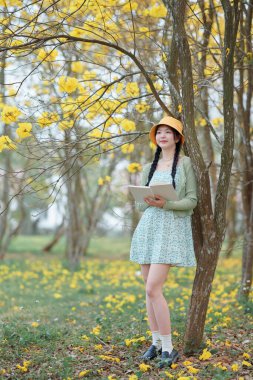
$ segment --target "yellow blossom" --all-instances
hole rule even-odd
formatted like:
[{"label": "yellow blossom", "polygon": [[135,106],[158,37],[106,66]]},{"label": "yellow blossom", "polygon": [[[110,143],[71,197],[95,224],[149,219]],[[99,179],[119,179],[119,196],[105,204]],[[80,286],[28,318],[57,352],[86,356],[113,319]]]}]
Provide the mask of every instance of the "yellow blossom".
[{"label": "yellow blossom", "polygon": [[107,355],[99,355],[100,358],[106,361],[119,362],[120,362],[120,358],[116,357],[114,357]]},{"label": "yellow blossom", "polygon": [[131,83],[127,83],[126,88],[126,92],[129,97],[138,97],[140,93],[138,83],[134,82],[129,82]]},{"label": "yellow blossom", "polygon": [[251,363],[245,360],[243,360],[242,363],[242,365],[249,367],[253,366],[252,365]]},{"label": "yellow blossom", "polygon": [[17,366],[16,364],[16,368],[20,369],[20,371],[25,372],[29,371],[28,370],[29,365],[31,364],[31,361],[23,361],[23,365],[22,366],[18,364]]},{"label": "yellow blossom", "polygon": [[139,27],[139,32],[140,30],[141,34],[139,37],[140,38],[150,37],[150,31],[148,27]]},{"label": "yellow blossom", "polygon": [[205,348],[202,353],[199,357],[200,360],[205,360],[209,359],[212,355],[211,352],[207,351],[209,350]]},{"label": "yellow blossom", "polygon": [[81,371],[78,375],[78,379],[79,378],[85,377],[88,373],[89,375],[90,370],[85,370]]},{"label": "yellow blossom", "polygon": [[130,12],[136,10],[138,7],[138,3],[133,1],[129,2],[126,2],[121,9],[122,9],[123,12]]},{"label": "yellow blossom", "polygon": [[136,130],[136,127],[134,122],[130,120],[126,119],[124,119],[121,123],[121,125],[120,125],[124,130],[128,132]]},{"label": "yellow blossom", "polygon": [[59,293],[54,293],[54,298],[57,299],[62,298],[62,295]]},{"label": "yellow blossom", "polygon": [[97,350],[101,350],[103,348],[102,344],[97,344],[93,346],[95,347],[94,348]]},{"label": "yellow blossom", "polygon": [[178,364],[174,363],[172,363],[171,366],[172,369],[176,369],[178,366]]},{"label": "yellow blossom", "polygon": [[38,53],[37,58],[42,61],[48,61],[46,62],[54,61],[55,59],[58,55],[58,54],[57,50],[52,50],[51,52],[47,52],[44,48],[40,49]]},{"label": "yellow blossom", "polygon": [[148,10],[148,14],[152,17],[157,18],[161,18],[166,17],[167,12],[167,8],[162,4],[158,5],[156,5],[152,7],[152,8]]},{"label": "yellow blossom", "polygon": [[249,354],[244,352],[243,355],[244,358],[249,359],[250,357],[250,355]]},{"label": "yellow blossom", "polygon": [[16,131],[17,135],[21,138],[25,138],[31,136],[32,124],[30,123],[19,123],[19,128],[16,129]]},{"label": "yellow blossom", "polygon": [[239,369],[239,367],[237,363],[234,363],[234,365],[233,363],[231,367],[232,371],[237,372]]},{"label": "yellow blossom", "polygon": [[135,109],[138,111],[136,112],[142,113],[146,112],[150,107],[147,103],[143,102],[138,104],[135,106]]},{"label": "yellow blossom", "polygon": [[121,151],[126,154],[129,153],[133,152],[134,148],[134,144],[130,143],[131,144],[125,144],[121,146]]},{"label": "yellow blossom", "polygon": [[10,124],[16,121],[17,120],[21,113],[21,112],[18,108],[14,106],[4,105],[3,110],[2,108],[1,118],[4,123],[9,124]]},{"label": "yellow blossom", "polygon": [[86,335],[82,335],[81,338],[82,339],[86,341],[89,341],[91,339]]},{"label": "yellow blossom", "polygon": [[98,325],[92,329],[92,334],[97,335],[99,335],[101,328],[102,327]]},{"label": "yellow blossom", "polygon": [[71,70],[76,73],[82,73],[84,70],[84,66],[82,62],[72,62],[71,66]]},{"label": "yellow blossom", "polygon": [[192,364],[192,362],[191,361],[187,361],[187,360],[183,362],[183,365],[187,366]]},{"label": "yellow blossom", "polygon": [[69,34],[74,37],[82,37],[85,33],[85,31],[79,28],[74,28]]},{"label": "yellow blossom", "polygon": [[102,177],[99,177],[98,181],[98,185],[101,186],[104,184],[104,181]]},{"label": "yellow blossom", "polygon": [[31,325],[33,327],[38,327],[39,325],[39,323],[37,322],[32,322]]},{"label": "yellow blossom", "polygon": [[127,170],[131,173],[135,173],[139,171],[141,171],[142,167],[141,164],[137,163],[132,163],[128,165]]},{"label": "yellow blossom", "polygon": [[40,127],[43,128],[48,126],[52,124],[53,123],[57,122],[59,120],[59,116],[55,113],[49,112],[43,112],[41,116],[41,117],[38,118],[37,121]]},{"label": "yellow blossom", "polygon": [[85,71],[83,75],[83,79],[86,81],[88,81],[96,78],[97,74],[95,71]]},{"label": "yellow blossom", "polygon": [[143,363],[142,362],[139,366],[139,368],[142,372],[146,372],[152,367],[149,365],[147,365]]},{"label": "yellow blossom", "polygon": [[58,128],[61,130],[65,130],[73,127],[74,123],[74,120],[64,120],[60,122],[59,121]]},{"label": "yellow blossom", "polygon": [[4,135],[3,135],[1,136],[0,137],[0,151],[1,153],[3,149],[16,149],[16,146],[8,136]]},{"label": "yellow blossom", "polygon": [[62,92],[72,93],[73,92],[78,88],[78,84],[79,84],[77,79],[73,77],[60,76],[58,82],[59,86],[59,90]]},{"label": "yellow blossom", "polygon": [[195,368],[192,366],[188,366],[187,368],[190,373],[193,374],[197,374],[199,371],[199,369]]}]

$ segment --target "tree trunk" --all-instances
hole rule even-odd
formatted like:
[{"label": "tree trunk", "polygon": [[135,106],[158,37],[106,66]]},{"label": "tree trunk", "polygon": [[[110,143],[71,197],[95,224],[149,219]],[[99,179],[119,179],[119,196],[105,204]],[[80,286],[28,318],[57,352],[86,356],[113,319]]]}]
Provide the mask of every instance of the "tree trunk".
[{"label": "tree trunk", "polygon": [[53,238],[42,250],[46,253],[50,252],[52,249],[57,243],[64,234],[64,233],[66,229],[64,225],[64,217],[63,220],[61,224],[57,229]]},{"label": "tree trunk", "polygon": [[[248,299],[252,282],[253,248],[253,222],[252,218],[253,200],[253,159],[250,128],[251,128],[251,107],[253,92],[253,73],[252,66],[249,65],[244,68],[240,69],[239,73],[240,85],[237,92],[238,100],[238,116],[241,128],[241,143],[239,148],[240,154],[240,159],[242,175],[242,200],[244,215],[244,241],[242,263],[242,273],[241,286],[238,295],[238,299]],[[248,5],[245,4],[243,9],[245,17],[241,16],[240,29],[240,46],[237,50],[237,60],[241,61],[243,52],[244,56],[252,51],[252,35],[251,31],[252,27],[253,7],[253,0],[250,1]]]},{"label": "tree trunk", "polygon": [[191,353],[199,349],[203,338],[206,314],[213,280],[220,250],[222,242],[224,238],[226,205],[233,155],[232,157],[234,142],[233,135],[234,131],[233,114],[233,56],[235,40],[234,39],[236,27],[234,27],[231,7],[229,2],[225,2],[227,7],[224,10],[226,22],[225,40],[224,44],[226,49],[227,45],[231,53],[228,58],[224,60],[224,125],[225,137],[221,160],[221,172],[217,186],[215,215],[213,215],[211,198],[210,181],[207,168],[205,166],[202,154],[199,146],[194,123],[194,101],[191,56],[186,32],[184,26],[184,17],[186,4],[186,0],[176,0],[164,1],[165,5],[169,7],[173,17],[175,32],[179,55],[179,62],[181,75],[184,128],[187,144],[187,148],[195,170],[198,182],[199,192],[199,210],[201,210],[200,219],[198,214],[198,210],[194,213],[193,220],[193,231],[198,232],[197,236],[203,239],[203,243],[202,248],[199,242],[195,244],[198,263],[193,288],[184,340],[185,346],[185,353]]}]

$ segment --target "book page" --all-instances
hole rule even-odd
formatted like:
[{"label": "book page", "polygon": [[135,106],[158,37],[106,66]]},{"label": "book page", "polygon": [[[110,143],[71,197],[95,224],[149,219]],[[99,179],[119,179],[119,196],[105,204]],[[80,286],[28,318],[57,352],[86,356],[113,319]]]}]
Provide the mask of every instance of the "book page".
[{"label": "book page", "polygon": [[178,200],[178,196],[172,184],[161,184],[155,183],[157,184],[151,184],[150,187],[154,195],[157,194],[161,196],[167,200],[175,201]]},{"label": "book page", "polygon": [[145,197],[152,196],[153,198],[153,194],[151,188],[146,186],[140,186],[128,185],[128,187],[136,202],[145,202],[144,199]]}]

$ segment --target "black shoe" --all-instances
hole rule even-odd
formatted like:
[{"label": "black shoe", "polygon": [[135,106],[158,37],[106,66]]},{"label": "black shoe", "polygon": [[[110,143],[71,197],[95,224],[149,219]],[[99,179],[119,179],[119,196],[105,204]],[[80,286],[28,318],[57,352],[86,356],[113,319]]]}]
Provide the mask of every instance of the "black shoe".
[{"label": "black shoe", "polygon": [[151,360],[157,357],[159,353],[159,355],[160,355],[162,351],[162,349],[156,349],[158,348],[154,345],[151,345],[145,353],[141,356],[139,358],[145,361],[146,360]]},{"label": "black shoe", "polygon": [[162,352],[161,362],[160,360],[159,364],[159,368],[168,367],[166,366],[170,367],[172,363],[174,363],[179,359],[179,355],[178,351],[173,348],[172,352],[169,355],[169,352],[167,351]]}]

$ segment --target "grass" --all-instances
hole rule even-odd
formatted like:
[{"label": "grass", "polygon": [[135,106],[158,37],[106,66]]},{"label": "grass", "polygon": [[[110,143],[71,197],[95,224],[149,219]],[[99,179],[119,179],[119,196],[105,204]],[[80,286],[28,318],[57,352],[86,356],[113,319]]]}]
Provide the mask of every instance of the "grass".
[{"label": "grass", "polygon": [[[107,258],[128,259],[129,253],[129,246],[130,238],[126,236],[121,236],[112,238],[104,236],[94,236],[91,241],[87,254],[87,258]],[[8,250],[9,256],[7,257],[13,257],[13,255],[22,254],[22,258],[23,256],[32,254],[41,257],[42,253],[46,257],[51,257],[51,255],[47,253],[42,252],[43,247],[51,241],[52,236],[24,236],[17,236],[12,240]],[[62,258],[64,258],[65,240],[64,238],[61,238],[57,244],[53,248],[51,253],[55,256]]]},{"label": "grass", "polygon": [[[63,260],[62,241],[52,254],[41,253],[41,248],[45,243],[45,237],[20,237],[14,240],[6,259],[0,264],[0,304],[1,308],[0,333],[0,379],[77,379],[81,378],[94,379],[213,379],[249,379],[252,368],[252,353],[249,348],[252,341],[252,303],[243,304],[238,302],[236,296],[240,283],[240,256],[228,259],[220,258],[207,315],[203,345],[200,351],[190,357],[183,356],[183,337],[195,268],[171,268],[165,288],[165,295],[169,305],[171,316],[173,344],[180,352],[181,358],[174,369],[158,370],[156,362],[151,362],[149,367],[141,366],[138,357],[150,344],[150,333],[147,322],[145,304],[145,292],[138,265],[128,261],[129,239],[94,238],[86,259],[82,261],[80,268],[74,272],[69,271]],[[199,357],[205,347],[212,356],[202,361]]]}]

